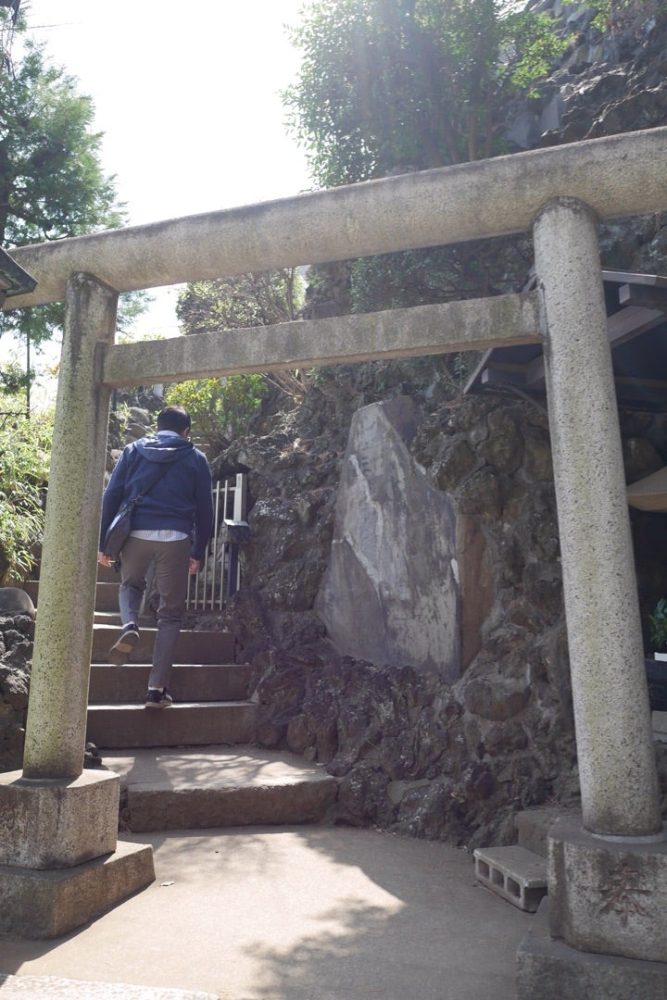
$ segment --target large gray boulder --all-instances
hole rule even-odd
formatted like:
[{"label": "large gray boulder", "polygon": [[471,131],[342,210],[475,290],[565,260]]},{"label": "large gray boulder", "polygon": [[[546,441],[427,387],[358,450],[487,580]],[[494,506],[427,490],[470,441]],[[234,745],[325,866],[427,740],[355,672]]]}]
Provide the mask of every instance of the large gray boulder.
[{"label": "large gray boulder", "polygon": [[453,508],[447,496],[430,485],[421,467],[416,464],[407,449],[416,427],[414,405],[409,397],[398,397],[388,402],[362,407],[353,417],[339,488],[330,563],[316,600],[316,608],[338,652],[380,665],[411,666],[419,671],[436,672],[452,683],[460,674],[460,622]]},{"label": "large gray boulder", "polygon": [[0,587],[0,616],[6,616],[27,615],[34,619],[35,615],[35,607],[28,593],[19,588],[11,587]]}]

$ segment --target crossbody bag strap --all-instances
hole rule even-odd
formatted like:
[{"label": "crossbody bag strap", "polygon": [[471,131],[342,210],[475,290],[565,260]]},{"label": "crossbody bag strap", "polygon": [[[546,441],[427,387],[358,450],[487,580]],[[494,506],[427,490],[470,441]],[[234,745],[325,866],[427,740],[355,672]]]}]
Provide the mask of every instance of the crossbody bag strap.
[{"label": "crossbody bag strap", "polygon": [[[173,464],[173,462],[166,462],[161,464],[158,473],[143,491],[126,501],[125,507],[133,509],[142,498],[152,491],[152,490],[163,477]],[[134,454],[138,456],[138,461],[142,461],[142,457],[136,450]],[[133,463],[131,469],[132,472],[136,467],[136,463]]]},{"label": "crossbody bag strap", "polygon": [[153,489],[166,473],[173,464],[173,462],[166,462],[161,464],[158,474],[154,478],[146,488],[133,499],[134,504],[147,495]]}]

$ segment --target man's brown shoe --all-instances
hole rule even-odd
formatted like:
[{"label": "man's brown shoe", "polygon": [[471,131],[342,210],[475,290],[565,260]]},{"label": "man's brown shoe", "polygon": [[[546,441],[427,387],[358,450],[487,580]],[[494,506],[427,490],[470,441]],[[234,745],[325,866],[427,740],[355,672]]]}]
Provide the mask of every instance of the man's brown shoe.
[{"label": "man's brown shoe", "polygon": [[124,627],[119,637],[111,648],[108,655],[110,662],[116,665],[121,665],[127,662],[132,652],[139,642],[139,631],[136,625],[131,623]]}]

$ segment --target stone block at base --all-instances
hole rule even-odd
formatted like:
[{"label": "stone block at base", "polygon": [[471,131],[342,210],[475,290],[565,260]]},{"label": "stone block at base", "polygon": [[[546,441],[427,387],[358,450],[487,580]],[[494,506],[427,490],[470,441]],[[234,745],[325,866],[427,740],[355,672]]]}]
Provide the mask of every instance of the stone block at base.
[{"label": "stone block at base", "polygon": [[550,900],[544,899],[530,930],[517,950],[517,1000],[663,1000],[667,995],[667,963],[634,960],[613,956],[581,952],[550,936],[548,910]]},{"label": "stone block at base", "polygon": [[578,950],[653,962],[667,963],[667,840],[644,842],[637,840],[615,841],[594,836],[570,819],[561,817],[551,828],[549,836],[549,868],[550,930],[552,935]]},{"label": "stone block at base", "polygon": [[114,851],[116,845],[120,786],[119,777],[110,771],[85,771],[75,779],[25,779],[21,771],[0,773],[0,865],[15,866],[31,869],[67,868]]},{"label": "stone block at base", "polygon": [[149,845],[138,845],[119,841],[113,853],[71,868],[46,871],[6,866],[0,866],[0,933],[6,936],[34,939],[43,939],[59,937],[97,917],[125,899],[152,883],[155,878],[152,849]]}]

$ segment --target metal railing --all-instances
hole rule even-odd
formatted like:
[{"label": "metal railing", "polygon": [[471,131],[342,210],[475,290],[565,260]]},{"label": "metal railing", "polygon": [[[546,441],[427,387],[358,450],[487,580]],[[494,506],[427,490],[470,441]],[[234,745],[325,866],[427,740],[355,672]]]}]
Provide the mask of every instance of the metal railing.
[{"label": "metal railing", "polygon": [[200,570],[197,574],[189,578],[186,606],[188,610],[219,610],[241,587],[241,575],[237,543],[227,540],[229,526],[245,524],[247,495],[247,474],[238,474],[234,477],[215,483],[213,487],[214,530]]}]

